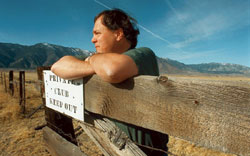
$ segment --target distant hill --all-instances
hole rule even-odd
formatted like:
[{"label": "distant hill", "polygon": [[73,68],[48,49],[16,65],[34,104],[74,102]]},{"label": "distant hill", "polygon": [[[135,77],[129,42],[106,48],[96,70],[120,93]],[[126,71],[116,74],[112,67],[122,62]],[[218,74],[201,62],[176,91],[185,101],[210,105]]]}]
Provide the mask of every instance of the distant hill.
[{"label": "distant hill", "polygon": [[236,74],[249,75],[250,77],[250,68],[248,67],[236,64],[224,63],[205,63],[201,64],[192,64],[187,66],[201,73],[219,74]]},{"label": "distant hill", "polygon": [[250,76],[250,68],[242,65],[226,63],[227,64],[219,63],[212,63],[194,64],[186,65],[186,64],[173,60],[166,58],[157,58],[159,67],[160,73],[173,74],[185,74],[189,75],[200,74],[221,74],[226,75],[230,74],[231,75],[235,75]]},{"label": "distant hill", "polygon": [[13,68],[30,69],[34,69],[38,66],[46,66],[51,65],[56,61],[63,56],[68,55],[79,56],[83,57],[88,56],[90,52],[88,51],[82,50],[78,48],[72,48],[55,45],[46,43],[41,43],[30,46],[26,46],[17,44],[5,43],[0,43],[0,68]]},{"label": "distant hill", "polygon": [[[40,43],[30,46],[21,45],[17,44],[5,43],[0,43],[0,68],[5,68],[28,69],[34,69],[39,66],[47,66],[51,65],[56,61],[63,56],[68,55],[76,56],[83,59],[88,56],[91,52],[86,50],[82,50],[78,48],[72,48],[46,43]],[[245,66],[234,64],[211,63],[197,64],[187,65],[183,63],[173,60],[167,58],[163,58],[157,57],[160,73],[173,74],[197,75],[198,74],[226,74],[235,75],[250,76],[250,68]]]},{"label": "distant hill", "polygon": [[158,58],[158,62],[160,73],[177,74],[185,74],[189,75],[200,74],[221,74],[226,75],[230,74],[231,75],[235,75],[250,76],[250,68],[248,67],[236,64],[224,63],[211,63],[193,64],[187,65],[177,61],[166,58]]},{"label": "distant hill", "polygon": [[157,57],[158,64],[160,73],[175,74],[192,74],[196,73],[196,70],[194,70],[183,63],[173,60],[166,58],[161,58]]}]

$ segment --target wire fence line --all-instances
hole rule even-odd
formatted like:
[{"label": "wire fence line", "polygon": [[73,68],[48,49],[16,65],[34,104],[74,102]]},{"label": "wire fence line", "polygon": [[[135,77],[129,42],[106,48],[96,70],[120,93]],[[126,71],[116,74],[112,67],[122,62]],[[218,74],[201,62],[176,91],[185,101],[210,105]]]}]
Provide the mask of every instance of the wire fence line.
[{"label": "wire fence line", "polygon": [[[4,89],[5,93],[8,93],[11,97],[18,96],[19,100],[19,103],[22,114],[23,114],[27,117],[31,117],[35,112],[42,108],[42,106],[41,105],[29,114],[26,113],[30,113],[25,110],[26,102],[27,99],[26,96],[26,91],[25,84],[33,84],[35,89],[40,92],[40,88],[42,81],[36,80],[25,80],[25,71],[15,71],[11,70],[9,71],[0,71],[0,84]],[[14,73],[18,72],[19,77],[14,77]]]}]

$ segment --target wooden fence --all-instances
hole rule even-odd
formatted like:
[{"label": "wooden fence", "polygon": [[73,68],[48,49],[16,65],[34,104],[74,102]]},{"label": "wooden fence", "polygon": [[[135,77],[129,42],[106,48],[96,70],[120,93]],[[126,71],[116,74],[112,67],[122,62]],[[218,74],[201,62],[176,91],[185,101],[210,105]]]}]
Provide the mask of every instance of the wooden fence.
[{"label": "wooden fence", "polygon": [[[15,89],[16,87],[16,92],[19,93],[19,97],[21,110],[24,115],[25,111],[25,72],[23,71],[19,71],[19,80],[15,80],[14,78],[14,74],[13,70],[10,70],[7,78],[6,73],[7,72],[1,72],[0,75],[0,81],[1,83],[4,87],[5,92],[11,94],[9,95],[14,96]],[[19,91],[18,89],[19,87]]]},{"label": "wooden fence", "polygon": [[[89,132],[99,147],[104,148],[104,155],[123,155],[118,152],[107,151],[111,147],[104,147],[108,144],[101,142],[105,139],[96,130],[100,124],[99,119],[106,117],[110,118],[141,127],[163,133],[189,141],[197,145],[224,152],[236,154],[242,156],[250,156],[250,82],[217,81],[196,79],[175,78],[169,79],[163,76],[158,77],[152,76],[140,76],[126,80],[122,83],[114,84],[103,82],[97,75],[90,77],[84,78],[85,88],[84,86],[85,107],[85,111],[89,119],[88,123],[95,125],[86,127],[83,123],[82,127]],[[45,108],[46,118],[48,127],[44,128],[45,141],[51,150],[58,155],[63,155],[80,151],[76,146],[75,136],[72,124],[72,119],[64,115],[47,108]],[[44,68],[39,68],[39,80],[43,80],[41,72]],[[64,152],[59,151],[64,147]],[[85,155],[81,151],[79,155]],[[67,140],[60,138],[62,136]]]},{"label": "wooden fence", "polygon": [[[17,71],[9,70],[11,71],[0,72],[0,84],[4,87],[4,91],[7,93],[9,93],[13,98],[16,91],[16,94],[19,98],[19,103],[21,112],[26,115],[24,116],[26,117],[30,117],[45,105],[42,104],[37,108],[28,114],[26,113],[29,113],[25,111],[26,99],[25,84],[29,83],[33,83],[36,87],[37,85],[38,90],[40,90],[40,84],[43,82],[37,81],[26,81],[25,78],[25,71]],[[19,74],[19,78],[17,79],[14,78],[14,72],[18,72]],[[7,74],[8,72],[8,76],[6,76]]]}]

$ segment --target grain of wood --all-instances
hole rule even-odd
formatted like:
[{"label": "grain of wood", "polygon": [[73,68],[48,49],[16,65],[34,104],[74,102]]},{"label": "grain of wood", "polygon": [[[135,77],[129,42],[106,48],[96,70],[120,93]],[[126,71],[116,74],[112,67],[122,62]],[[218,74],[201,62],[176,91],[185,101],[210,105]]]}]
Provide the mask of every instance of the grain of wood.
[{"label": "grain of wood", "polygon": [[73,144],[68,141],[54,131],[48,127],[44,127],[43,130],[43,136],[48,148],[49,148],[51,153],[55,156],[71,156],[69,155],[76,156],[86,156],[80,149],[80,148]]},{"label": "grain of wood", "polygon": [[126,81],[120,84],[112,84],[106,83],[96,76],[88,80],[85,86],[85,106],[88,111],[96,113],[122,121],[146,128],[169,134],[176,137],[193,142],[197,145],[225,152],[233,153],[244,156],[249,155],[250,135],[250,82],[238,82],[210,80],[173,78],[163,82],[153,76],[140,76]]},{"label": "grain of wood", "polygon": [[[79,122],[80,126],[82,127],[85,132],[99,148],[103,153],[106,156],[146,156],[126,135],[125,133],[121,131],[118,127],[116,127],[114,123],[113,123],[109,120],[105,118],[97,117],[96,115],[92,114],[86,114],[85,117],[87,123],[90,123],[88,124]],[[116,138],[115,137],[116,132],[121,132],[121,133],[120,137]],[[117,143],[121,143],[121,141],[126,141],[124,142],[124,146],[120,147]],[[115,140],[112,139],[115,138]]]}]

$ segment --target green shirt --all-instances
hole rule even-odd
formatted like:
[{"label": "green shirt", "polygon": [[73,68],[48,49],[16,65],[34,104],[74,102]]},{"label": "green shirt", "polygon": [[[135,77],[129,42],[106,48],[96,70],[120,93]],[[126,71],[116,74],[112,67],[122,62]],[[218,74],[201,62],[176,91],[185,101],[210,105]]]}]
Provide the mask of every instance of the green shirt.
[{"label": "green shirt", "polygon": [[156,57],[152,50],[148,48],[144,47],[141,48],[133,49],[126,51],[128,52],[122,53],[129,56],[133,59],[137,66],[139,70],[138,75],[146,75],[159,76],[159,71],[157,62]]},{"label": "green shirt", "polygon": [[[152,146],[150,147],[160,148],[164,150],[167,150],[166,144],[168,141],[168,135],[163,134],[153,131],[142,128],[135,126],[115,121],[114,121],[116,125],[128,135],[131,140],[143,145]],[[137,75],[146,75],[159,76],[159,71],[157,62],[156,57],[154,53],[151,49],[143,47],[142,48],[132,49],[122,54],[129,56],[133,59],[137,66],[139,71]],[[152,155],[151,151],[146,149],[142,150],[148,155]]]}]

